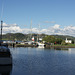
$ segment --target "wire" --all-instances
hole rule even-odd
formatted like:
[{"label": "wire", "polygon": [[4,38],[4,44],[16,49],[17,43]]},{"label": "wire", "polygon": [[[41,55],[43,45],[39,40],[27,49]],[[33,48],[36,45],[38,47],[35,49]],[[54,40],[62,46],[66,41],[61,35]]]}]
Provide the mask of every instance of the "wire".
[{"label": "wire", "polygon": [[4,3],[5,2],[2,2],[2,6],[1,15],[1,21],[3,16],[3,15]]}]

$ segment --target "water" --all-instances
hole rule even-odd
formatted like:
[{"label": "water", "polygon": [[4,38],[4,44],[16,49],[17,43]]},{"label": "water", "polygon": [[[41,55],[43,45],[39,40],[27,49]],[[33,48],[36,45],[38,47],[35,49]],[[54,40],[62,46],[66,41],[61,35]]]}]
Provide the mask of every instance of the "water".
[{"label": "water", "polygon": [[46,49],[30,48],[18,47],[16,48],[10,48],[10,49],[12,56],[13,60],[12,63],[13,63],[11,68],[8,67],[7,69],[10,69],[10,72],[2,75],[75,75],[75,48],[63,49],[65,50],[59,49],[60,50],[52,49]]}]

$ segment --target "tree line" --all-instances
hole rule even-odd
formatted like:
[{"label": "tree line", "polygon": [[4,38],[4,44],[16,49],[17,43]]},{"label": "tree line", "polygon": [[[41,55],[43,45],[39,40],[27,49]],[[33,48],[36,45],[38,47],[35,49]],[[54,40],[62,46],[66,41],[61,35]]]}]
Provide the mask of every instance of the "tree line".
[{"label": "tree line", "polygon": [[[48,43],[48,42],[51,43],[60,44],[67,38],[73,41],[71,42],[74,43],[75,37],[66,35],[53,35],[39,34],[29,34],[15,33],[6,33],[8,34],[4,34],[2,37],[3,40],[16,40],[23,41],[27,41],[31,40],[31,37],[34,36],[37,41],[37,37],[41,37],[43,40],[41,41],[44,41]],[[1,37],[1,36],[0,35],[0,37]]]}]

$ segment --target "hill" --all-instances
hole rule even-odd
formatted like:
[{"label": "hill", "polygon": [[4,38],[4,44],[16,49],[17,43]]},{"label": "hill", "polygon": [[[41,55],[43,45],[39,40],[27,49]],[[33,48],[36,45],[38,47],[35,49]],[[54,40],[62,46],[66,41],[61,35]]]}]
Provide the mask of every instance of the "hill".
[{"label": "hill", "polygon": [[[30,35],[32,34],[28,34],[16,33],[8,33],[3,35],[3,40],[30,40],[31,38],[31,36],[35,36],[37,39],[37,36],[39,36],[43,38],[48,35],[44,34],[34,34]],[[54,36],[55,38],[59,38],[63,40],[67,39],[66,38],[71,40],[75,40],[75,37],[66,35],[51,35],[49,36]]]},{"label": "hill", "polygon": [[75,40],[75,37],[66,35],[52,35],[56,37],[56,38],[60,38],[64,40],[67,38],[69,40]]}]

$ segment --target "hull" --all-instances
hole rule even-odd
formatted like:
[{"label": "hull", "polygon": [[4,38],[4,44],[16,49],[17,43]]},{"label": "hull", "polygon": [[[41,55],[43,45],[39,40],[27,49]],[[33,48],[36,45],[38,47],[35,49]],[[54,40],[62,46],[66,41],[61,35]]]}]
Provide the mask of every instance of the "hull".
[{"label": "hull", "polygon": [[44,46],[38,46],[38,48],[44,48]]},{"label": "hull", "polygon": [[0,66],[3,65],[12,65],[12,59],[11,54],[9,48],[2,46],[0,48]]},{"label": "hull", "polygon": [[12,65],[12,58],[0,58],[0,66],[3,65]]},{"label": "hull", "polygon": [[12,66],[8,65],[10,66],[0,66],[0,75],[10,75],[12,71]]},{"label": "hull", "polygon": [[44,48],[45,45],[42,43],[38,43],[38,48]]}]

